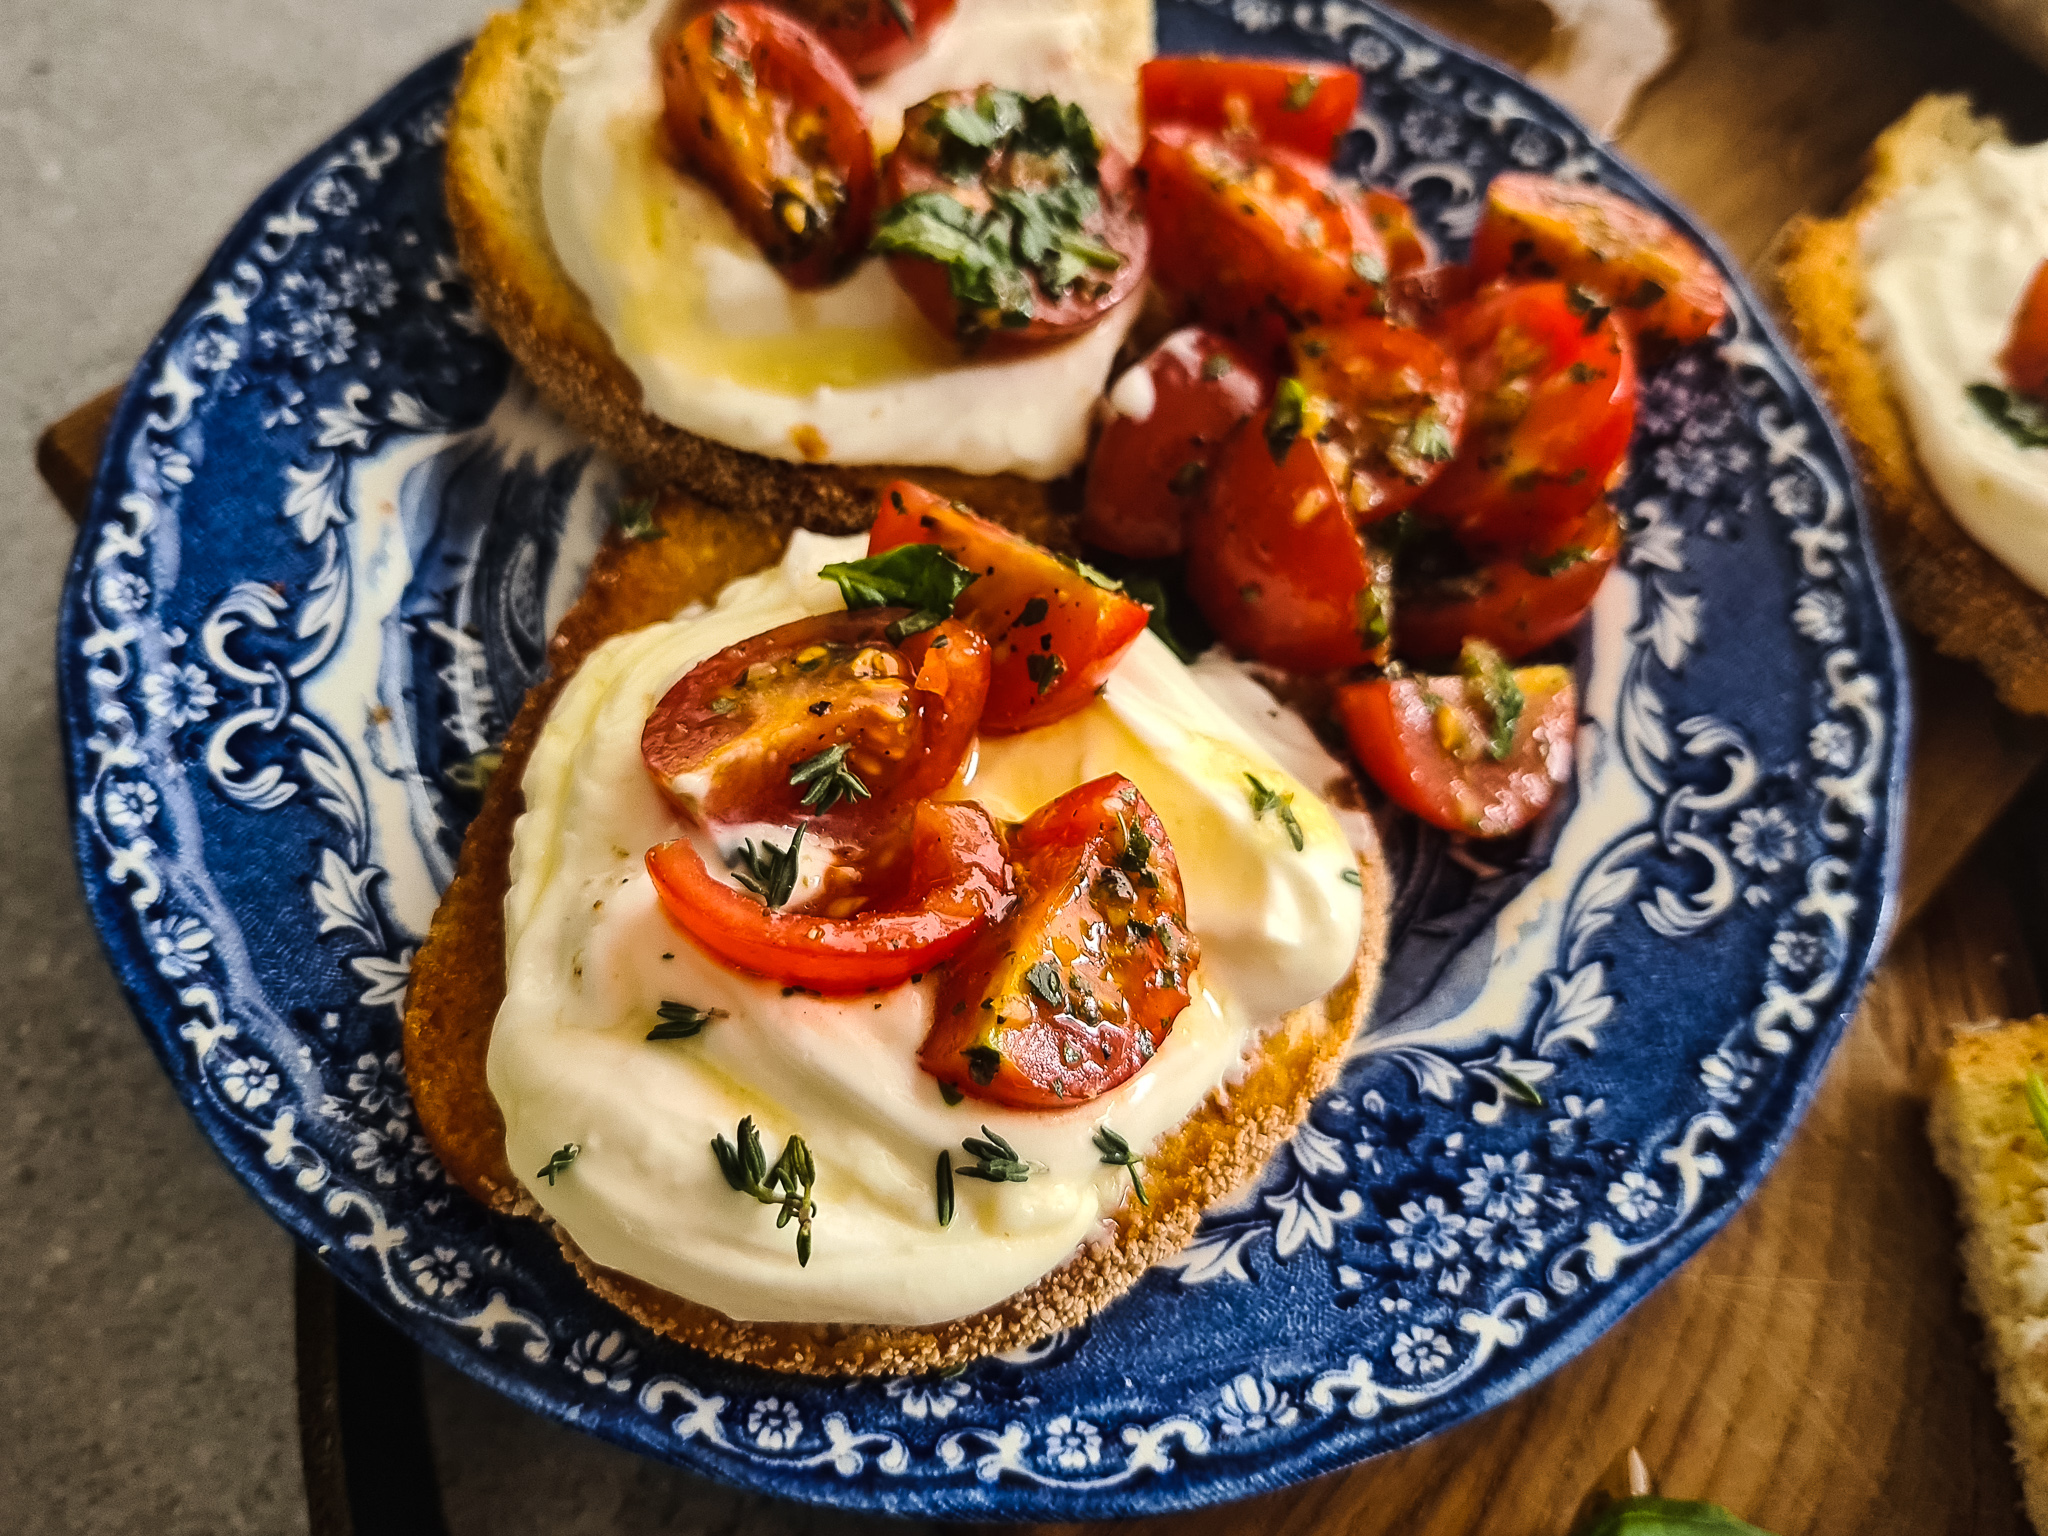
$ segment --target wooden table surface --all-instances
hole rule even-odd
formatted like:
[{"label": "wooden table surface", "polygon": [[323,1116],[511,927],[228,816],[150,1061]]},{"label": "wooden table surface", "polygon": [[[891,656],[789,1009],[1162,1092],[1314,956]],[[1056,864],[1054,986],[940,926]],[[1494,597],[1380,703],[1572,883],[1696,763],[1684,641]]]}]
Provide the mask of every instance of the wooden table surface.
[{"label": "wooden table surface", "polygon": [[[1638,1447],[1665,1494],[1717,1500],[1781,1536],[1860,1536],[1882,1530],[1998,1536],[2027,1531],[1974,1324],[1960,1308],[1951,1198],[1933,1167],[1922,1126],[1932,1063],[1956,1023],[2034,1010],[2039,996],[2024,922],[2047,886],[2016,850],[2048,846],[2048,789],[2019,798],[2048,756],[2048,722],[2006,714],[1974,672],[1915,649],[1916,728],[1900,921],[1888,955],[1804,1125],[1756,1198],[1696,1257],[1584,1355],[1514,1402],[1409,1450],[1242,1505],[1113,1528],[1201,1536],[1256,1529],[1266,1536],[1382,1530],[1409,1536],[1561,1536],[1591,1488],[1613,1485],[1626,1452]],[[2048,132],[2048,81],[1940,0],[1666,0],[1682,35],[1678,60],[1644,93],[1617,143],[1754,267],[1791,214],[1832,207],[1857,178],[1859,157],[1875,133],[1927,89],[1968,89],[2025,135]],[[1527,0],[1416,0],[1406,8],[1526,65],[1546,46]],[[114,399],[109,393],[51,427],[38,450],[38,468],[74,514],[82,506]]]}]

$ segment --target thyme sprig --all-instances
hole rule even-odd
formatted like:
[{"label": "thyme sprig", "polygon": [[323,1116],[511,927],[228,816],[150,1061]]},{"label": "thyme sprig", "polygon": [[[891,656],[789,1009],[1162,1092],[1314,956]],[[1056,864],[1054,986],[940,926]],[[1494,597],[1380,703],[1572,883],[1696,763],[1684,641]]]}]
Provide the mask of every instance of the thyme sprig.
[{"label": "thyme sprig", "polygon": [[846,760],[851,745],[843,742],[803,761],[790,771],[789,782],[792,787],[808,787],[802,799],[802,805],[822,812],[829,810],[843,799],[864,800],[870,797],[871,791]]},{"label": "thyme sprig", "polygon": [[645,1037],[647,1041],[664,1041],[693,1038],[700,1034],[711,1021],[728,1016],[724,1009],[703,1009],[677,1001],[665,1000],[659,1004],[657,1011],[658,1023]]},{"label": "thyme sprig", "polygon": [[1246,772],[1244,776],[1250,787],[1250,800],[1255,822],[1262,819],[1268,810],[1274,811],[1277,819],[1285,831],[1294,850],[1301,853],[1306,847],[1303,830],[1292,808],[1293,794],[1276,791],[1265,784],[1253,774]]},{"label": "thyme sprig", "polygon": [[647,496],[622,500],[615,509],[614,518],[623,536],[636,542],[647,542],[665,537],[665,532],[655,520],[653,514],[656,503],[655,496]]},{"label": "thyme sprig", "polygon": [[1033,1171],[1044,1171],[1036,1165],[1022,1158],[1007,1140],[984,1124],[981,1138],[965,1138],[962,1143],[963,1149],[977,1160],[975,1167],[963,1167],[957,1170],[957,1176],[975,1178],[994,1183],[1025,1182]]},{"label": "thyme sprig", "polygon": [[1094,1133],[1093,1141],[1104,1165],[1121,1166],[1127,1171],[1140,1204],[1149,1207],[1149,1198],[1138,1171],[1144,1159],[1132,1149],[1126,1139],[1105,1125]]},{"label": "thyme sprig", "polygon": [[772,1168],[767,1164],[758,1132],[750,1115],[738,1123],[735,1142],[716,1135],[710,1145],[730,1188],[779,1209],[776,1224],[779,1230],[793,1221],[797,1224],[795,1247],[800,1266],[807,1266],[812,1249],[812,1220],[818,1210],[813,1194],[817,1171],[813,1155],[802,1137],[792,1133]]},{"label": "thyme sprig", "polygon": [[544,1177],[551,1187],[556,1183],[557,1177],[572,1165],[583,1150],[579,1144],[570,1141],[550,1155],[548,1162],[537,1172],[536,1177]]},{"label": "thyme sprig", "polygon": [[740,845],[730,865],[738,883],[761,898],[765,906],[773,910],[787,903],[794,891],[800,865],[799,852],[804,833],[804,824],[798,823],[786,848],[778,849],[765,842],[758,847],[750,840]]},{"label": "thyme sprig", "polygon": [[949,1227],[955,1213],[955,1192],[954,1175],[950,1152],[942,1149],[937,1155],[936,1170],[936,1211],[938,1223],[941,1228]]}]

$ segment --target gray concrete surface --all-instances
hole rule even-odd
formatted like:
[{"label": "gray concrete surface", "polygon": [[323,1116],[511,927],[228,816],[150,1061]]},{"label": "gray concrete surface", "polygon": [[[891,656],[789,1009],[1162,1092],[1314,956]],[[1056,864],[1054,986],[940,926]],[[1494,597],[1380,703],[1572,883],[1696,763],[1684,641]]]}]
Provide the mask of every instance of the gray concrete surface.
[{"label": "gray concrete surface", "polygon": [[[72,530],[32,471],[33,440],[44,423],[120,379],[230,222],[268,181],[420,59],[474,28],[484,0],[189,0],[170,6],[119,0],[12,0],[0,10],[0,586],[0,1109],[0,1530],[25,1533],[292,1533],[306,1529],[293,1394],[289,1240],[251,1202],[188,1121],[126,1012],[87,920],[71,858],[54,716],[53,623]],[[435,1366],[429,1396],[455,1533],[779,1532],[847,1527],[787,1507],[739,1498],[548,1425]]]}]

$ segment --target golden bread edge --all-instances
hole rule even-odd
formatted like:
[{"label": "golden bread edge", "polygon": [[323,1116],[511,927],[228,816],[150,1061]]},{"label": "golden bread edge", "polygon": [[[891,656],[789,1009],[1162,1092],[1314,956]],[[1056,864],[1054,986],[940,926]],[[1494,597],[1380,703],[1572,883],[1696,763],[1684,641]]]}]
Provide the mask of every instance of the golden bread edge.
[{"label": "golden bread edge", "polygon": [[[816,1374],[901,1374],[939,1369],[1023,1345],[1084,1320],[1189,1241],[1203,1212],[1251,1177],[1304,1119],[1314,1099],[1335,1080],[1353,1037],[1370,1009],[1386,951],[1392,894],[1383,860],[1362,860],[1366,922],[1356,967],[1324,1000],[1291,1013],[1266,1038],[1242,1079],[1211,1096],[1145,1163],[1150,1207],[1128,1200],[1111,1216],[1116,1232],[996,1308],[935,1327],[849,1327],[743,1323],[591,1262],[558,1227],[555,1234],[592,1289],[657,1332],[722,1356],[769,1368]],[[720,513],[672,496],[654,511],[664,536],[641,542],[609,537],[596,559],[586,588],[550,643],[548,678],[530,691],[506,739],[502,764],[466,837],[457,870],[414,963],[403,1035],[407,1076],[423,1127],[448,1175],[495,1210],[546,1220],[506,1162],[503,1121],[484,1078],[490,1034],[505,988],[504,909],[513,827],[524,805],[519,786],[526,762],[555,698],[585,656],[606,638],[670,618],[689,601],[709,601],[727,581],[779,559],[790,530],[788,522]],[[1059,528],[1043,521],[1023,531],[1058,541]]]},{"label": "golden bread edge", "polygon": [[1992,680],[2002,701],[2015,711],[2048,715],[2048,599],[2031,589],[1963,530],[1924,477],[1880,361],[1859,332],[1864,289],[1860,247],[1865,221],[1894,192],[1926,181],[2004,131],[1996,121],[1974,116],[1964,96],[1928,96],[1882,134],[1872,147],[1868,174],[1842,215],[1833,219],[1796,218],[1781,235],[1775,279],[1780,309],[1795,344],[1845,432],[1872,502],[1877,543],[1901,615],[1946,654],[1978,665]]},{"label": "golden bread edge", "polygon": [[458,252],[481,312],[543,398],[568,421],[650,481],[672,480],[717,506],[771,517],[792,511],[802,527],[841,534],[866,526],[878,488],[907,474],[941,495],[967,501],[990,516],[1030,517],[1071,499],[1071,487],[1008,476],[971,476],[943,469],[799,464],[739,450],[675,427],[643,409],[641,385],[617,355],[603,327],[559,260],[546,225],[539,174],[548,121],[559,96],[559,62],[578,53],[595,30],[637,13],[643,0],[525,0],[518,10],[492,15],[467,58],[449,118],[445,178],[446,201]]}]

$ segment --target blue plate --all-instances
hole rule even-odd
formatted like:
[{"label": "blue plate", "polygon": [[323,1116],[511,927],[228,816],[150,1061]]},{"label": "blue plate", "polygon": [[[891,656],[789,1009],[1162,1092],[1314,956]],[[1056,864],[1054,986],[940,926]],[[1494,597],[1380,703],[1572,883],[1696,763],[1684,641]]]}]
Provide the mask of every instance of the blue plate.
[{"label": "blue plate", "polygon": [[[546,1415],[734,1484],[853,1509],[1046,1521],[1152,1513],[1236,1498],[1342,1467],[1473,1416],[1569,1361],[1701,1244],[1758,1184],[1818,1083],[1886,926],[1896,874],[1906,707],[1902,658],[1843,451],[1798,369],[1738,278],[1725,332],[1646,375],[1624,511],[1631,540],[1577,644],[1586,715],[1576,796],[1539,842],[1498,855],[1397,826],[1398,939],[1381,1008],[1340,1082],[1254,1188],[1090,1326],[949,1378],[827,1383],[732,1367],[663,1341],[592,1297],[538,1226],[489,1214],[446,1181],[417,1125],[399,1066],[405,976],[474,805],[472,757],[500,736],[586,566],[616,492],[614,470],[535,405],[477,315],[456,263],[440,195],[442,129],[460,55],[427,64],[258,200],[149,350],[119,410],[63,600],[58,657],[78,855],[95,919],[146,1035],[206,1134],[261,1201],[381,1313],[437,1355]],[[1601,182],[1690,223],[1566,114],[1499,70],[1366,5],[1162,0],[1162,47],[1347,58],[1370,76],[1370,101],[1345,151],[1364,173],[1406,191],[1448,250],[1459,249],[1489,176],[1511,166]]]}]

